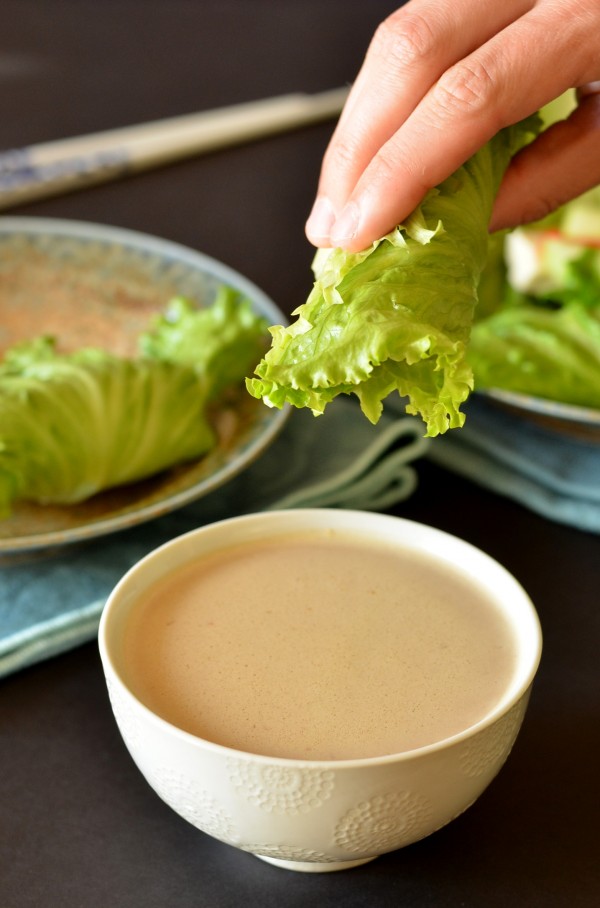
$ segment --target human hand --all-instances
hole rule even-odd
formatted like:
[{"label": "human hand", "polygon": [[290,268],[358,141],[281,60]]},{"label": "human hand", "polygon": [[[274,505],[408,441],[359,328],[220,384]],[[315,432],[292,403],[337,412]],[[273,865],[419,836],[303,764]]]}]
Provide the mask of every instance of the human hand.
[{"label": "human hand", "polygon": [[425,0],[411,0],[378,26],[324,157],[316,201],[306,226],[307,237],[317,246],[337,246],[357,252],[390,231],[418,205],[428,190],[448,177],[500,129],[530,115],[571,88],[577,88],[578,106],[568,118],[551,126],[512,160],[499,191],[489,229],[495,230],[536,220],[600,182],[600,0]]}]

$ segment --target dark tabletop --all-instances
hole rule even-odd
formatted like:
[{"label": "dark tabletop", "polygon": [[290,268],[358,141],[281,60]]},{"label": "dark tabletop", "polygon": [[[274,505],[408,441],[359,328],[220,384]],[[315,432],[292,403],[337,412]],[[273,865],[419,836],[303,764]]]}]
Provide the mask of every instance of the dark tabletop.
[{"label": "dark tabletop", "polygon": [[[545,652],[524,727],[505,768],[474,807],[452,824],[422,842],[344,873],[309,875],[283,871],[209,838],[180,819],[150,791],[124,748],[112,718],[95,643],[22,671],[0,683],[0,907],[47,906],[51,908],[288,906],[458,906],[570,906],[600,904],[598,785],[600,759],[599,602],[598,537],[553,523],[426,462],[420,462],[418,491],[396,512],[462,536],[501,561],[525,586],[539,609],[545,637]],[[321,91],[353,80],[375,26],[396,4],[376,0],[3,0],[0,36],[0,150],[295,91]],[[226,262],[256,282],[287,312],[303,301],[309,288],[312,250],[304,238],[303,224],[313,198],[321,157],[332,128],[331,122],[212,154],[100,187],[23,207],[15,213],[80,219],[133,228],[183,243]]]}]

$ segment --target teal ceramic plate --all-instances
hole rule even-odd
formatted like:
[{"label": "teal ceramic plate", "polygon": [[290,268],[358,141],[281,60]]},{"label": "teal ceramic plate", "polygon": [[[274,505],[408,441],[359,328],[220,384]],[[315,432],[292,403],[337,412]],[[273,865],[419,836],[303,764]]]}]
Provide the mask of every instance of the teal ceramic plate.
[{"label": "teal ceramic plate", "polygon": [[521,418],[561,434],[591,442],[600,442],[600,410],[567,404],[515,392],[506,391],[501,389],[492,389],[479,392],[497,405],[512,412]]},{"label": "teal ceramic plate", "polygon": [[[101,346],[123,355],[134,353],[134,340],[152,314],[161,310],[173,295],[184,294],[201,304],[209,304],[221,283],[230,285],[249,297],[258,313],[264,315],[270,324],[284,324],[285,318],[273,302],[248,279],[216,260],[178,244],[128,230],[74,221],[3,216],[0,220],[0,353],[15,342],[45,333],[57,336],[63,350],[89,345]],[[17,504],[11,517],[0,522],[0,556],[65,545],[125,529],[185,505],[214,490],[240,472],[269,446],[283,425],[288,411],[271,409],[243,392],[235,405],[217,415],[218,446],[199,461],[172,469],[151,479],[102,493],[84,503],[64,507]]]}]

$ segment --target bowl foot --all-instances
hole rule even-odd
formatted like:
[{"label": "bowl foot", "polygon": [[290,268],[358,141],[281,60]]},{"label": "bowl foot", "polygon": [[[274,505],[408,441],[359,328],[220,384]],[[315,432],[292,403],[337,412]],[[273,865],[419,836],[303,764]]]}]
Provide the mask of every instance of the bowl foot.
[{"label": "bowl foot", "polygon": [[311,873],[339,871],[353,868],[369,862],[375,859],[377,855],[372,856],[355,860],[334,862],[309,862],[285,860],[262,855],[254,855],[266,862],[278,867],[291,870]]}]

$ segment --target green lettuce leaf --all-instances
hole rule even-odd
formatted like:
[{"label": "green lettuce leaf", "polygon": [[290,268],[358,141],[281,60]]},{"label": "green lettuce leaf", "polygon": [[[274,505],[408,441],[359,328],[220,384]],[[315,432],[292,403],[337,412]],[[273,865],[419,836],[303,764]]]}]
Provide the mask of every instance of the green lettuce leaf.
[{"label": "green lettuce leaf", "polygon": [[148,331],[141,335],[139,343],[142,354],[149,357],[192,367],[202,380],[208,401],[214,399],[227,387],[242,384],[247,373],[265,351],[268,326],[266,319],[254,312],[250,301],[232,288],[222,285],[210,307],[200,308],[184,297],[177,297],[170,301],[165,311],[155,318]]},{"label": "green lettuce leaf", "polygon": [[40,337],[9,349],[0,365],[0,516],[8,516],[13,500],[23,499],[39,503],[69,504],[82,501],[105,489],[143,479],[174,465],[196,459],[215,446],[217,439],[208,414],[226,391],[242,388],[245,375],[266,348],[266,321],[252,311],[251,303],[231,288],[221,287],[212,306],[201,308],[183,298],[174,299],[139,339],[140,355],[128,360],[91,347],[68,354],[58,354],[54,338]]},{"label": "green lettuce leaf", "polygon": [[210,449],[215,443],[215,435],[205,415],[206,401],[201,382],[191,368],[153,360],[126,360],[95,349],[85,349],[69,355],[57,354],[52,338],[40,338],[9,351],[0,369],[0,515],[8,516],[13,500],[68,504],[83,500],[103,489],[145,478],[171,465],[196,458]]},{"label": "green lettuce leaf", "polygon": [[477,285],[487,257],[489,220],[495,194],[512,155],[535,135],[540,121],[535,116],[501,132],[427,197],[407,221],[360,253],[347,253],[340,249],[318,250],[313,263],[315,283],[306,302],[292,314],[298,317],[289,327],[273,326],[271,347],[246,384],[250,393],[271,406],[281,407],[287,402],[320,414],[336,395],[355,393],[366,416],[374,423],[379,419],[384,398],[394,391],[408,399],[407,412],[420,414],[426,423],[428,435],[436,435],[465,422],[459,407],[473,388],[473,376],[465,355],[477,300]]},{"label": "green lettuce leaf", "polygon": [[543,220],[517,228],[506,236],[504,244],[504,257],[507,265],[506,276],[508,286],[532,297],[566,303],[574,301],[595,306],[600,296],[600,187],[596,187],[561,207]]},{"label": "green lettuce leaf", "polygon": [[600,304],[594,308],[575,302],[555,310],[523,301],[497,312],[474,326],[469,347],[468,358],[475,375],[477,389],[498,388],[585,407],[600,408]]},{"label": "green lettuce leaf", "polygon": [[495,305],[480,305],[468,350],[468,360],[474,372],[476,389],[504,389],[560,402],[587,407],[600,408],[600,191],[598,187],[569,202],[543,220],[516,229],[504,237],[501,260],[496,256],[483,273],[480,288]]}]

